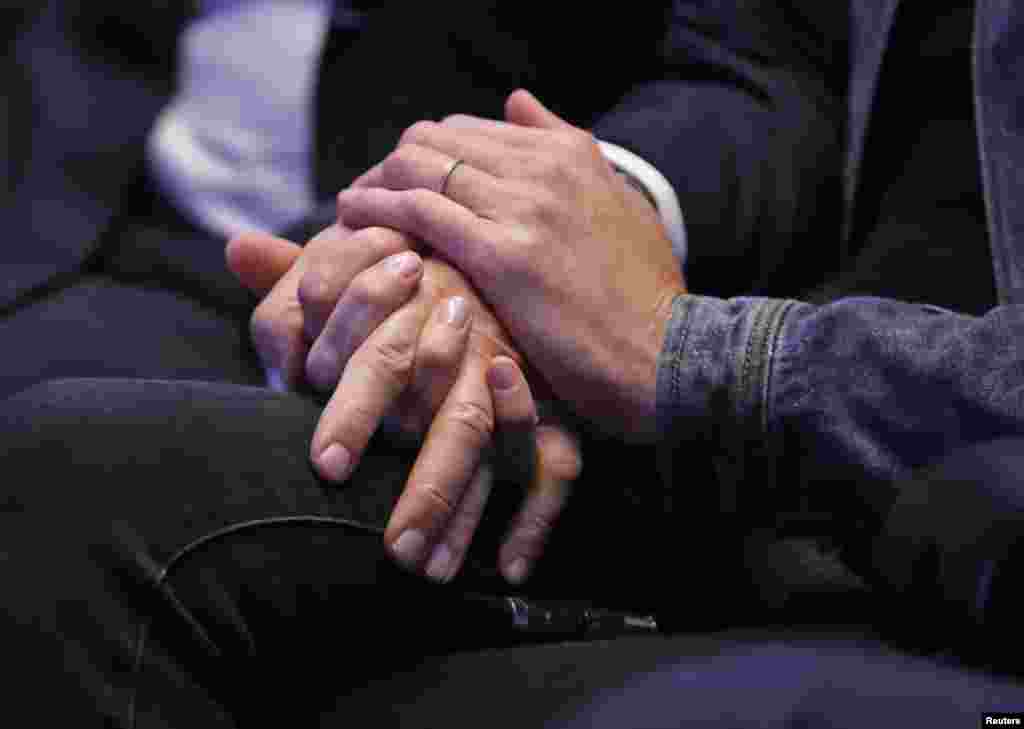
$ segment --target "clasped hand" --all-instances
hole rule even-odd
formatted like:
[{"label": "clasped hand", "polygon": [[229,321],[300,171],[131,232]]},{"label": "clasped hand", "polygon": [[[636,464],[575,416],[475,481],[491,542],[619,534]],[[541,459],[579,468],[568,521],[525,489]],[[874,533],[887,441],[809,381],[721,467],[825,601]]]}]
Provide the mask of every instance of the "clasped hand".
[{"label": "clasped hand", "polygon": [[496,433],[504,455],[521,458],[533,456],[532,483],[524,484],[524,499],[499,554],[500,569],[512,583],[524,581],[540,555],[582,466],[573,435],[555,422],[538,423],[532,393],[521,369],[522,361],[497,321],[459,272],[441,260],[419,257],[407,235],[377,227],[353,233],[339,224],[322,231],[302,249],[282,239],[258,234],[243,235],[228,244],[228,262],[240,279],[264,297],[251,318],[252,337],[265,366],[282,389],[304,380],[323,392],[332,392],[311,443],[311,457],[324,477],[341,484],[352,473],[373,434],[388,416],[398,423],[404,435],[426,438],[384,536],[399,562],[438,581],[450,580],[460,568],[488,497],[494,470],[485,457]]},{"label": "clasped hand", "polygon": [[[655,434],[654,400],[657,365],[672,300],[686,289],[660,220],[644,198],[615,175],[590,136],[555,117],[524,91],[509,97],[505,123],[460,116],[410,127],[393,154],[338,196],[340,222],[313,239],[300,255],[287,242],[254,235],[233,240],[227,253],[233,269],[254,288],[273,287],[253,316],[253,337],[266,365],[292,384],[304,374],[313,386],[335,390],[314,435],[311,455],[324,475],[337,481],[349,475],[370,437],[390,411],[408,433],[426,432],[426,440],[385,533],[385,540],[401,563],[437,579],[448,579],[457,572],[486,502],[490,471],[481,458],[496,429],[535,446],[538,469],[498,559],[509,580],[522,581],[534,564],[582,466],[573,438],[561,427],[536,424],[536,409],[521,359],[504,326],[536,369],[530,384],[548,386],[586,418],[623,437],[649,441]],[[289,256],[298,257],[279,282],[261,280],[262,272],[280,266]],[[410,251],[421,240],[460,270],[433,256],[422,259]],[[465,161],[447,181],[444,197],[435,191],[456,159]],[[482,299],[459,271],[466,273],[486,300]]]},{"label": "clasped hand", "polygon": [[[559,399],[568,403],[581,417],[616,436],[633,441],[651,442],[657,434],[655,398],[658,363],[675,297],[685,291],[682,274],[659,216],[638,191],[623,182],[603,156],[592,135],[561,120],[525,91],[517,91],[506,101],[506,123],[465,116],[450,117],[444,123],[420,122],[406,131],[397,150],[338,196],[339,218],[350,227],[382,226],[414,236],[455,265],[471,280],[522,352]],[[443,195],[437,185],[448,175]]]}]

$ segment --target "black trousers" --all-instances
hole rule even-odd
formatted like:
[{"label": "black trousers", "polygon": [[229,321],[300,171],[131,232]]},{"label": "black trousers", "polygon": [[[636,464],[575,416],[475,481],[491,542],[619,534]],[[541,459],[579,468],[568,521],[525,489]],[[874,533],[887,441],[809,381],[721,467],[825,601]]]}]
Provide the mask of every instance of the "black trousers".
[{"label": "black trousers", "polygon": [[[397,570],[382,554],[379,530],[400,487],[412,452],[376,441],[348,487],[321,484],[305,458],[318,407],[299,398],[241,386],[149,380],[78,379],[39,384],[9,399],[0,408],[4,482],[0,515],[0,638],[5,710],[43,726],[206,727],[278,722],[290,726],[674,726],[725,721],[732,726],[883,726],[912,718],[936,726],[967,726],[984,710],[1024,710],[1024,689],[1013,677],[969,669],[937,656],[957,631],[970,643],[991,633],[969,622],[933,626],[931,657],[902,655],[868,629],[780,626],[704,632],[700,607],[729,612],[729,574],[708,582],[694,566],[709,558],[680,540],[677,553],[644,536],[653,518],[616,495],[601,494],[597,477],[582,480],[577,508],[564,522],[526,593],[647,609],[667,582],[682,599],[674,606],[688,629],[669,635],[527,645],[459,597],[467,590],[496,594],[504,589],[488,570],[502,519],[491,514],[465,573],[449,586],[435,587]],[[988,510],[1016,509],[1024,455],[1019,440],[967,450],[928,475],[926,483],[944,488],[979,473],[978,491],[993,494]],[[1010,548],[990,553],[999,569],[989,570],[983,611],[1002,601],[1004,638],[1017,640]],[[904,528],[878,542],[896,565],[920,566],[927,549],[908,548]],[[916,606],[909,619],[924,623],[944,602],[926,591],[894,595],[889,606]]]}]

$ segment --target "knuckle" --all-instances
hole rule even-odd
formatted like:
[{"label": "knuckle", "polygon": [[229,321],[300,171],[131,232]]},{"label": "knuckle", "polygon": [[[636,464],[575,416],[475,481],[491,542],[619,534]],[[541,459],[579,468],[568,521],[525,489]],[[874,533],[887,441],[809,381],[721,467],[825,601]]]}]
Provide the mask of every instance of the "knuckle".
[{"label": "knuckle", "polygon": [[371,346],[369,365],[378,376],[386,379],[397,385],[404,386],[408,381],[413,370],[415,352],[415,348],[412,342],[404,341],[386,341],[382,342],[376,342]]},{"label": "knuckle", "polygon": [[545,190],[539,189],[534,192],[528,199],[526,203],[526,214],[532,220],[548,220],[555,214],[558,206],[558,201],[555,195]]},{"label": "knuckle", "polygon": [[452,405],[447,414],[448,423],[461,430],[480,446],[489,442],[494,432],[494,418],[489,408],[473,400],[461,400]]},{"label": "knuckle", "polygon": [[441,126],[465,126],[472,123],[474,120],[473,116],[462,113],[453,113],[445,116],[440,123]]},{"label": "knuckle", "polygon": [[422,230],[428,221],[426,211],[431,199],[431,193],[424,189],[415,189],[408,192],[403,198],[401,203],[405,218],[409,221],[410,225],[418,230]]},{"label": "knuckle", "polygon": [[412,143],[425,139],[433,130],[436,124],[429,120],[421,120],[414,123],[403,132],[399,141],[400,145]]},{"label": "knuckle", "polygon": [[513,552],[536,559],[542,555],[553,530],[553,522],[543,517],[521,515],[514,526],[509,541],[509,545]]},{"label": "knuckle", "polygon": [[381,227],[368,227],[353,234],[355,247],[360,250],[370,250],[375,258],[380,259],[402,251],[408,247],[405,237],[396,231]]},{"label": "knuckle", "polygon": [[551,139],[559,152],[558,157],[563,158],[567,155],[574,155],[584,152],[589,153],[590,148],[596,144],[591,133],[579,128],[553,129]]},{"label": "knuckle", "polygon": [[536,177],[546,180],[554,176],[561,163],[560,160],[564,155],[563,146],[554,146],[554,148],[539,156],[534,160],[533,167]]},{"label": "knuckle", "polygon": [[580,167],[582,160],[588,160],[596,154],[600,154],[600,150],[591,134],[583,130],[572,129],[554,131],[551,138],[551,150],[542,163],[547,179],[559,179],[570,178],[574,172]]},{"label": "knuckle", "polygon": [[521,174],[524,179],[543,179],[548,171],[551,161],[549,155],[539,154],[535,152],[525,153],[516,156],[515,163]]},{"label": "knuckle", "polygon": [[530,229],[523,227],[502,246],[501,260],[493,262],[496,268],[496,272],[518,277],[528,273],[532,270],[534,259],[540,252],[540,245],[537,234]]},{"label": "knuckle", "polygon": [[554,521],[535,509],[522,515],[517,530],[521,538],[533,542],[544,542],[554,529]]},{"label": "knuckle", "polygon": [[439,512],[442,516],[444,521],[448,521],[454,514],[456,510],[453,500],[440,488],[435,484],[431,482],[417,484],[415,491],[430,503],[434,511]]},{"label": "knuckle", "polygon": [[303,274],[298,285],[298,299],[303,306],[319,311],[332,307],[336,300],[338,293],[334,284],[336,273],[334,267],[321,263],[309,267]]},{"label": "knuckle", "polygon": [[408,172],[412,167],[416,150],[410,142],[404,142],[389,154],[384,160],[382,164],[382,170],[386,179],[398,182],[403,181],[408,177]]},{"label": "knuckle", "polygon": [[455,353],[452,349],[437,341],[430,341],[421,343],[416,354],[416,364],[417,370],[433,373],[441,372],[454,367],[456,358]]},{"label": "knuckle", "polygon": [[[535,204],[534,212],[536,216],[536,220],[543,225],[549,228],[553,228],[563,224],[568,214],[572,214],[562,204],[561,200],[552,192],[545,191],[539,194]],[[530,242],[537,244],[538,240],[534,239]]]},{"label": "knuckle", "polygon": [[374,288],[371,281],[371,277],[365,272],[353,279],[346,294],[346,311],[370,309],[375,301],[375,295]]},{"label": "knuckle", "polygon": [[590,155],[597,146],[593,134],[583,129],[575,128],[566,131],[568,145],[575,151],[583,154]]}]

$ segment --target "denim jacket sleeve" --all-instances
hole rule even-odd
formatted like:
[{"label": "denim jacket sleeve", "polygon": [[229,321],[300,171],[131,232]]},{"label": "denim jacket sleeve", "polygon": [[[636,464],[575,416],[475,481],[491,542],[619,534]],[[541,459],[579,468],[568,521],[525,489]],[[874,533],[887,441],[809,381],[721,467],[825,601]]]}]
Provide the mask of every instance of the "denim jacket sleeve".
[{"label": "denim jacket sleeve", "polygon": [[[684,294],[676,299],[658,369],[657,391],[659,424],[665,445],[675,447],[698,430],[713,433],[719,458],[733,471],[733,508],[791,509],[796,505],[827,512],[852,506],[879,519],[891,503],[891,482],[916,467],[933,461],[957,446],[1024,432],[1024,309],[1002,306],[979,318],[934,307],[876,298],[847,298],[821,307],[783,299],[751,298],[722,299]],[[750,458],[750,444],[755,442],[768,463]]]}]

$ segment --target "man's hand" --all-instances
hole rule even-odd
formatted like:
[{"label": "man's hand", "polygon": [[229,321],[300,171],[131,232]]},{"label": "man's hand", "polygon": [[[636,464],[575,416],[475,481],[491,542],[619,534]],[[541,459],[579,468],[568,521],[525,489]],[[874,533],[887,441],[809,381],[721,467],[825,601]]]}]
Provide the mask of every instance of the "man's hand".
[{"label": "man's hand", "polygon": [[[511,95],[505,108],[508,124],[469,117],[453,117],[440,124],[421,122],[407,130],[395,152],[363,177],[360,186],[339,194],[339,214],[344,223],[354,228],[376,225],[403,231],[423,240],[470,277],[526,355],[560,398],[569,402],[588,420],[633,440],[651,440],[656,434],[655,401],[657,367],[673,299],[686,289],[670,243],[656,217],[637,203],[637,196],[603,158],[591,135],[560,120],[524,90]],[[441,181],[446,179],[445,194],[438,194]],[[465,161],[448,174],[456,160]]]},{"label": "man's hand", "polygon": [[392,515],[385,538],[401,562],[436,579],[449,579],[457,572],[482,512],[490,482],[490,465],[480,461],[495,426],[515,452],[536,454],[535,477],[498,557],[503,573],[515,583],[525,579],[537,558],[579,472],[581,459],[570,434],[553,425],[536,426],[533,398],[504,332],[461,275],[439,260],[420,261],[403,235],[378,228],[349,236],[341,226],[331,226],[303,248],[265,234],[241,236],[229,244],[227,254],[231,270],[259,294],[267,294],[252,318],[252,334],[265,364],[280,371],[280,383],[298,383],[304,368],[315,385],[335,390],[315,433],[310,453],[323,476],[341,482],[351,473],[381,419],[396,412],[408,433],[428,433],[405,490]]}]

